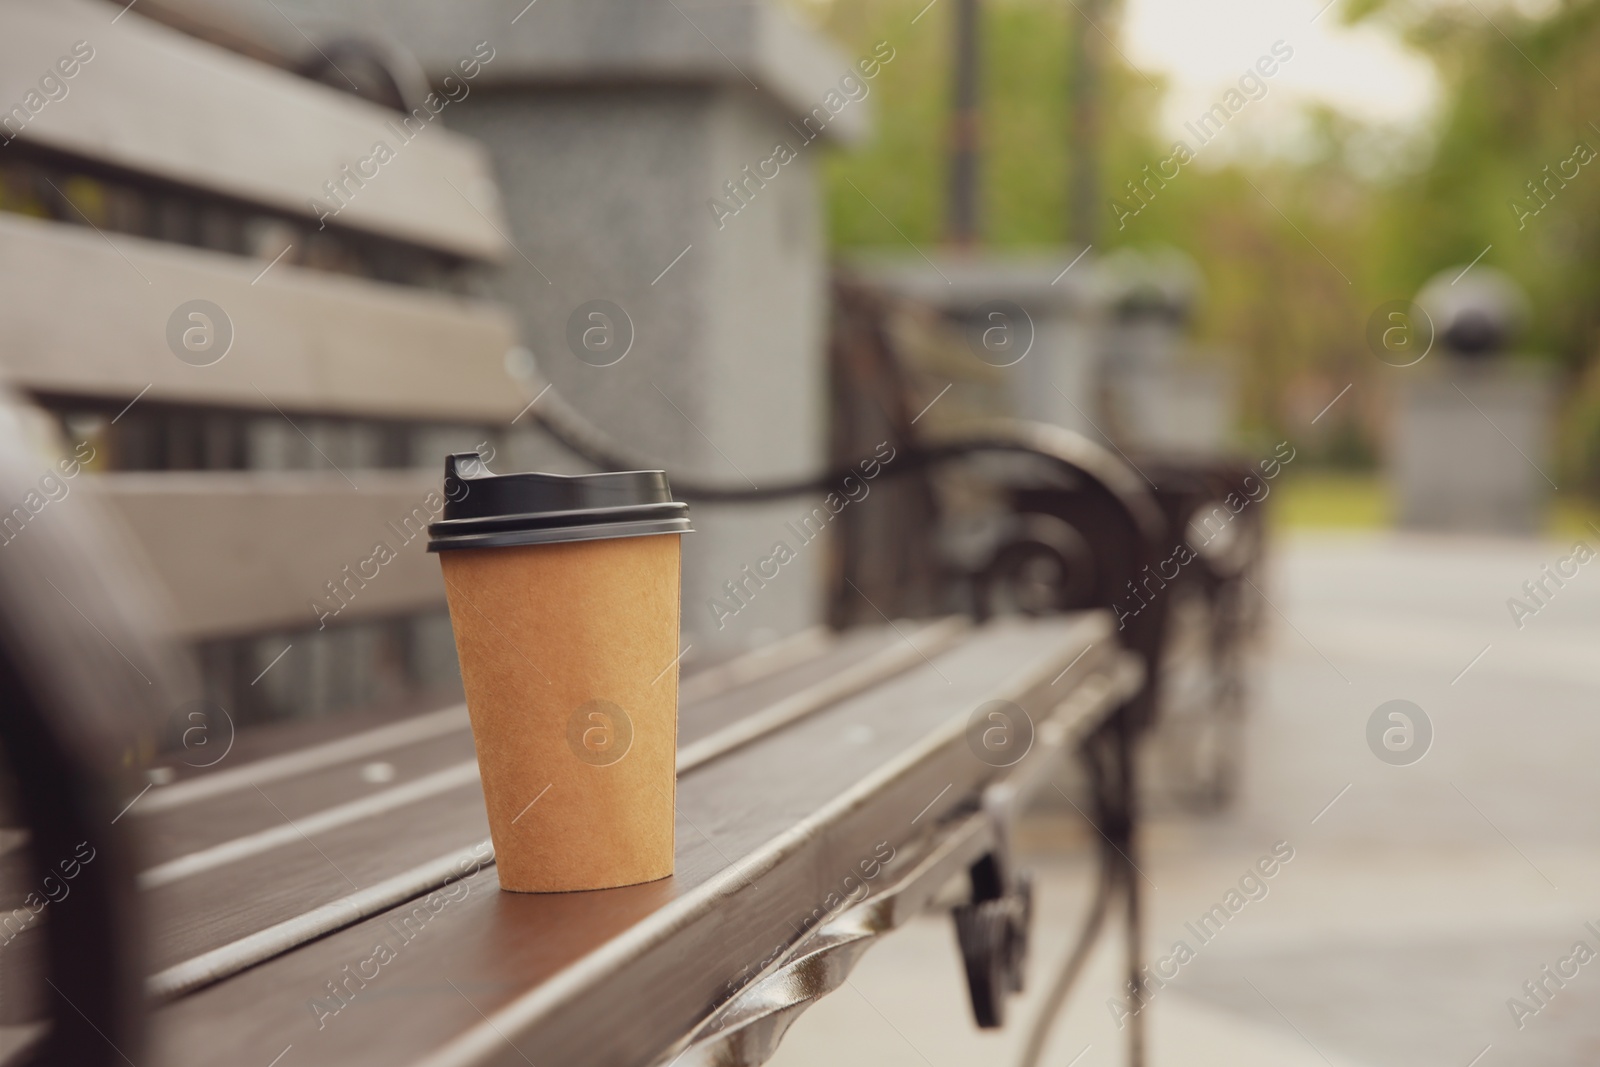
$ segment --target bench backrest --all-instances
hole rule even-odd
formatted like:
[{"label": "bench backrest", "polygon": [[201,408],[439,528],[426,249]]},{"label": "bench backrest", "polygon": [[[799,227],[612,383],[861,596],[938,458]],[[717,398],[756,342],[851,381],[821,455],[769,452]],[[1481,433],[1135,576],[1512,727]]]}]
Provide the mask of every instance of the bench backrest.
[{"label": "bench backrest", "polygon": [[[495,445],[525,402],[504,370],[515,332],[504,310],[475,296],[479,273],[511,251],[486,153],[428,108],[405,115],[214,46],[109,3],[67,0],[0,5],[0,239],[0,367],[11,385],[56,419],[69,450],[110,495],[171,594],[181,632],[201,648],[213,697],[247,718],[320,711],[451,679],[448,625],[441,626],[442,586],[416,532],[436,505],[434,459],[448,451]],[[0,542],[46,532],[72,505],[50,501],[47,510],[9,514]],[[286,646],[294,650],[254,687],[249,683]],[[397,551],[377,572],[371,561],[380,542]]]}]

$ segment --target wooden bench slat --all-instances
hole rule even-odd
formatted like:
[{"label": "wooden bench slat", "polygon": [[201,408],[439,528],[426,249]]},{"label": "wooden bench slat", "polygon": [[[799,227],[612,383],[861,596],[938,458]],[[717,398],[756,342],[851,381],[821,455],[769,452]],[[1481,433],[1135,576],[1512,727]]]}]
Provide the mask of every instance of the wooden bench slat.
[{"label": "wooden bench slat", "polygon": [[[439,478],[431,472],[365,472],[354,472],[359,492],[337,473],[176,472],[101,475],[96,483],[125,522],[171,596],[180,635],[200,637],[319,626],[319,603],[329,626],[360,618],[444,605],[444,588],[437,561],[425,552],[429,494],[438,494]],[[389,562],[366,565],[381,542],[396,554]],[[328,592],[329,581],[343,591],[344,600]]]},{"label": "wooden bench slat", "polygon": [[[294,841],[261,855],[140,893],[159,937],[152,940],[147,966],[154,972],[296,915],[489,835],[481,792],[473,783],[364,821]],[[271,812],[269,800],[256,796],[262,809]]]},{"label": "wooden bench slat", "polygon": [[[200,814],[223,827],[232,826],[226,818],[218,818],[212,805],[231,795],[287,779],[309,779],[330,769],[336,770],[381,756],[386,760],[394,758],[397,750],[432,743],[453,734],[466,734],[469,722],[464,705],[454,705],[366,730],[314,743],[305,747],[213,771],[155,790],[139,799],[137,807],[128,809],[139,821],[207,802],[207,806]],[[172,820],[182,816],[169,816],[161,821],[164,828]]]},{"label": "wooden bench slat", "polygon": [[[508,422],[524,405],[503,367],[515,335],[506,311],[487,302],[279,264],[255,281],[264,263],[125,235],[101,236],[91,229],[0,213],[0,286],[9,296],[0,306],[0,332],[8,339],[0,363],[12,383],[35,392],[164,401],[274,412],[317,412],[382,418]],[[168,320],[182,303],[203,298],[221,307],[233,325],[233,348],[212,366],[193,366],[177,358],[167,338]]]},{"label": "wooden bench slat", "polygon": [[[253,783],[241,789],[206,799],[201,802],[138,817],[143,840],[142,868],[148,870],[246,836],[284,826],[286,818],[299,822],[331,809],[410,783],[474,758],[473,740],[462,715],[462,728],[403,746],[386,749],[378,756],[357,759],[275,781]],[[370,780],[362,776],[363,767],[378,762],[392,769],[392,779]],[[158,788],[139,801],[129,817],[162,791]]]},{"label": "wooden bench slat", "polygon": [[436,858],[240,938],[185,959],[150,976],[145,984],[151,1001],[162,1003],[198,990],[316,939],[474,874],[492,859],[492,842],[488,838]]},{"label": "wooden bench slat", "polygon": [[[678,765],[680,773],[719,759],[824,709],[938,656],[962,638],[971,624],[963,617],[950,617],[926,624],[890,628],[872,654],[835,664],[828,672],[808,671],[805,683],[780,691],[781,679],[773,679],[760,695],[767,698],[756,705],[760,710],[733,715],[717,721],[714,709],[698,708],[690,717],[696,731],[685,737],[681,732]],[[707,722],[719,722],[716,731],[706,730]]]},{"label": "wooden bench slat", "polygon": [[259,795],[279,818],[261,829],[180,855],[139,872],[138,885],[143,891],[157,889],[270,855],[281,849],[356,826],[363,828],[409,807],[430,803],[454,791],[476,787],[480,779],[475,755],[360,797],[297,817],[291,816],[263,791]]},{"label": "wooden bench slat", "polygon": [[142,18],[136,11],[119,17],[117,6],[80,0],[55,0],[47,4],[7,2],[5,35],[0,36],[0,101],[18,104],[78,41],[85,41],[94,54],[66,83],[68,94],[5,131],[34,144],[313,219],[310,198],[327,196],[323,185],[373,153],[375,143],[386,143],[395,156],[349,196],[337,223],[476,259],[499,260],[506,252],[502,210],[485,149],[472,140],[443,127],[448,107],[406,142],[395,131],[403,116],[371,103],[238,56]]},{"label": "wooden bench slat", "polygon": [[[838,647],[841,642],[848,644],[852,635],[839,633],[819,624],[727,659],[715,662],[687,656],[680,668],[679,698],[682,705],[716,698],[736,688],[764,681],[779,673],[810,662],[819,656]],[[864,628],[857,633],[870,640],[882,640],[881,634],[874,628]]]}]

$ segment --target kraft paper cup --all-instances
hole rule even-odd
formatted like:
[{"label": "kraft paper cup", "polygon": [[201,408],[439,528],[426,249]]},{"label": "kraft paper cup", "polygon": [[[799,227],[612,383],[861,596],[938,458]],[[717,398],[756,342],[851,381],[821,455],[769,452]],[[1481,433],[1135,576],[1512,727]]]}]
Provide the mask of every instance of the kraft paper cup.
[{"label": "kraft paper cup", "polygon": [[440,558],[502,890],[548,892],[602,889],[656,880],[673,873],[678,632],[680,611],[680,535],[690,530],[686,505],[672,500],[664,472],[564,476],[543,474],[490,475],[475,455],[462,454],[447,460],[445,517],[430,527],[430,547]]}]

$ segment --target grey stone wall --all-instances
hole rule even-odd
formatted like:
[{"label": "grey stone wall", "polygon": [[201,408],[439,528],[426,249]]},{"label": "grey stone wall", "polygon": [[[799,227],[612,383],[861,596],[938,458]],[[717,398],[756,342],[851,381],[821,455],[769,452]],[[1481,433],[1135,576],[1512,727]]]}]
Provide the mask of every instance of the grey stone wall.
[{"label": "grey stone wall", "polygon": [[[825,269],[815,145],[801,150],[784,114],[737,88],[656,86],[556,91],[505,90],[474,94],[450,115],[453,126],[490,146],[516,251],[493,284],[518,318],[523,339],[557,389],[634,455],[700,481],[755,486],[816,471],[823,463]],[[770,554],[786,520],[809,509],[808,501],[795,500],[755,507],[699,507],[685,547],[684,640],[707,654],[742,647],[804,628],[820,619],[820,544],[803,551],[763,588],[747,584],[743,601],[727,596],[724,585]],[[800,154],[763,185],[746,185],[746,207],[719,220],[706,201],[727,196],[723,184],[770,155],[783,134]],[[589,350],[582,342],[584,306],[603,299],[623,312],[611,329],[633,335],[626,353]],[[532,442],[518,460],[557,470],[578,468],[551,445]],[[714,598],[735,614],[712,611]]]},{"label": "grey stone wall", "polygon": [[[824,460],[826,263],[817,168],[824,139],[807,143],[790,123],[822,103],[852,64],[769,0],[733,0],[676,4],[656,0],[400,0],[174,0],[182,6],[216,4],[237,18],[266,28],[288,21],[324,42],[352,34],[390,47],[394,58],[450,97],[440,121],[483,142],[491,153],[515,250],[490,284],[517,316],[522,338],[555,388],[633,454],[680,477],[733,485],[763,485],[819,470]],[[820,622],[825,543],[798,545],[784,528],[816,502],[798,499],[756,507],[698,507],[695,534],[685,537],[684,638],[701,656],[724,654]],[[533,434],[510,437],[495,469],[582,470],[578,463]],[[827,122],[825,141],[850,141],[866,132],[870,101],[854,101]],[[762,586],[742,576],[786,539],[797,556]],[[591,352],[568,339],[593,326],[631,334],[631,343]],[[749,178],[781,139],[798,155],[769,178]],[[463,90],[461,61],[486,54],[492,49]],[[586,318],[593,301],[610,302],[603,324]],[[743,599],[730,598],[725,583],[743,578]],[[738,180],[744,202],[731,201],[724,183]],[[713,197],[739,210],[731,215],[707,207]]]}]

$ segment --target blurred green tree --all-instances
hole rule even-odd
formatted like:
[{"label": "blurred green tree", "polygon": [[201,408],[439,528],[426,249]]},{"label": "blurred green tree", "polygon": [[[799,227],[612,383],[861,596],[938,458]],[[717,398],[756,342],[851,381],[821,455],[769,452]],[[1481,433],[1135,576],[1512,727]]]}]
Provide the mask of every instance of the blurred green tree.
[{"label": "blurred green tree", "polygon": [[1600,108],[1593,102],[1600,97],[1600,1],[1556,0],[1525,13],[1503,6],[1445,6],[1405,0],[1361,0],[1347,13],[1347,20],[1382,20],[1433,59],[1444,84],[1444,104],[1431,157],[1420,172],[1379,198],[1376,254],[1383,283],[1393,292],[1411,291],[1435,271],[1467,262],[1492,245],[1484,260],[1506,271],[1528,290],[1533,310],[1525,348],[1556,363],[1565,381],[1561,464],[1565,478],[1600,492],[1600,381],[1594,358],[1600,321]]},{"label": "blurred green tree", "polygon": [[[1600,0],[1548,0],[1535,15],[1530,2],[1457,4],[1430,0],[1351,0],[1336,10],[1347,21],[1380,24],[1434,61],[1442,82],[1442,104],[1431,129],[1404,142],[1328,109],[1310,109],[1295,143],[1196,161],[1134,217],[1119,221],[1111,200],[1172,150],[1158,131],[1159,78],[1131,69],[1113,45],[1103,56],[1099,182],[1106,208],[1100,224],[1101,253],[1122,245],[1172,245],[1192,255],[1207,282],[1196,339],[1235,366],[1242,388],[1247,430],[1310,433],[1309,419],[1349,383],[1357,387],[1316,429],[1311,448],[1331,460],[1371,461],[1379,418],[1379,365],[1364,339],[1368,315],[1383,301],[1412,295],[1435,273],[1483,257],[1528,288],[1535,312],[1524,348],[1556,363],[1566,377],[1563,470],[1600,490],[1600,376],[1594,359],[1600,307],[1600,162],[1574,163],[1600,146],[1600,79]],[[831,155],[826,165],[831,239],[838,248],[933,244],[942,235],[951,7],[919,0],[810,1],[808,12],[853,55],[887,39],[898,54],[872,87],[879,131],[864,149]],[[1085,31],[1086,15],[1075,0],[990,0],[984,8],[981,210],[984,243],[995,248],[1060,245],[1067,232],[1071,34]],[[1114,3],[1095,22],[1115,42]]]}]

